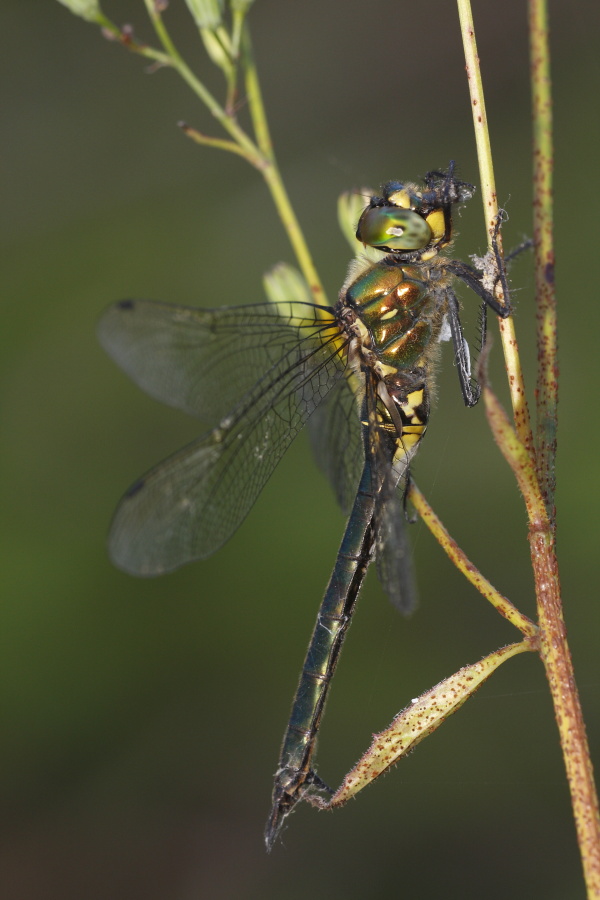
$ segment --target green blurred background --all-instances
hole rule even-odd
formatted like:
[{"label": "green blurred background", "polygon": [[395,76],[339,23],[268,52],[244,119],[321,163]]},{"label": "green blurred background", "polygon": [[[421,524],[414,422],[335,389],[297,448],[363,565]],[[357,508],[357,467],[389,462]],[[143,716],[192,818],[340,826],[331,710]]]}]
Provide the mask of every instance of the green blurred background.
[{"label": "green blurred background", "polygon": [[[208,132],[215,125],[172,72],[146,73],[145,62],[102,40],[97,31],[51,0],[3,0],[3,127],[2,486],[2,805],[3,809],[2,896],[10,900],[191,900],[195,898],[361,898],[385,895],[421,898],[579,898],[584,896],[566,784],[542,666],[533,654],[513,659],[444,727],[385,778],[335,815],[300,806],[271,857],[264,853],[262,835],[281,736],[315,614],[343,530],[343,518],[301,435],[241,529],[217,557],[154,581],[137,581],[111,568],[104,551],[106,529],[119,495],[138,474],[198,434],[197,424],[143,396],[96,345],[95,324],[102,309],[117,297],[140,296],[208,306],[260,301],[262,272],[292,255],[259,176],[240,159],[193,145],[174,126],[181,118]],[[281,168],[331,297],[342,283],[349,254],[336,225],[335,198],[346,188],[416,177],[455,158],[465,180],[479,181],[455,7],[442,0],[357,2],[257,0],[250,21]],[[599,759],[598,592],[598,307],[592,231],[598,203],[598,6],[590,0],[551,4],[555,80],[557,259],[562,384],[559,479],[559,544],[567,622],[593,752]],[[388,605],[374,576],[368,579],[338,672],[322,730],[318,771],[333,785],[400,708],[425,688],[517,636],[454,570],[421,524],[412,529],[421,600],[419,611],[407,622]],[[482,408],[464,410],[447,347],[439,379],[438,405],[414,472],[421,487],[474,562],[526,613],[534,613],[524,511],[510,474],[488,434]],[[501,204],[510,212],[504,238],[509,248],[531,232],[530,122],[525,3],[474,4]],[[531,391],[535,364],[531,258],[522,258],[513,268],[517,325]],[[189,60],[216,91],[221,81],[207,64],[182,1],[173,0],[167,20]],[[484,250],[480,194],[460,216],[457,256]],[[141,0],[106,1],[106,13],[152,39]],[[506,401],[497,339],[491,376]],[[464,295],[466,327],[472,335],[477,303]]]}]

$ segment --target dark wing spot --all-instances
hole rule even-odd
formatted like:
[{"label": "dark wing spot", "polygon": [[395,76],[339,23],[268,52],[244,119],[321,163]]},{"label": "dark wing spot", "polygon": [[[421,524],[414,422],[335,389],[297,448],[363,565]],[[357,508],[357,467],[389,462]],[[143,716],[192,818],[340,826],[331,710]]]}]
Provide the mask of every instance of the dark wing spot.
[{"label": "dark wing spot", "polygon": [[140,478],[132,484],[126,492],[123,498],[130,498],[134,496],[143,488],[145,484],[145,478]]}]

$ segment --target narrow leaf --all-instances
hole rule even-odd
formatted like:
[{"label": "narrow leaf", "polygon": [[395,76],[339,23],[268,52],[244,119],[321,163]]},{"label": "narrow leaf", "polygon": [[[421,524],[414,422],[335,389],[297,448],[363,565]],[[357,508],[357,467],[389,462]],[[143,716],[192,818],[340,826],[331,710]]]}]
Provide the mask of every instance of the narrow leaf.
[{"label": "narrow leaf", "polygon": [[323,808],[332,808],[340,806],[387,770],[416,746],[421,740],[434,731],[471,696],[492,673],[507,659],[522,652],[535,649],[532,641],[524,641],[501,648],[478,662],[464,667],[413,701],[411,705],[398,714],[387,729],[373,737],[373,741],[369,749],[357,764],[345,777],[340,787],[328,801],[316,796],[308,798],[310,802]]},{"label": "narrow leaf", "polygon": [[198,27],[201,28],[215,29],[221,24],[223,11],[223,5],[222,0],[185,0],[186,3]]},{"label": "narrow leaf", "polygon": [[98,0],[57,0],[69,9],[74,14],[90,22],[100,22],[103,17]]},{"label": "narrow leaf", "polygon": [[342,193],[338,200],[338,224],[351,249],[352,255],[363,255],[376,262],[383,257],[381,252],[370,247],[366,247],[359,242],[356,237],[356,230],[359,219],[374,192],[370,187]]},{"label": "narrow leaf", "polygon": [[312,297],[308,286],[304,278],[296,268],[286,263],[279,263],[272,267],[263,277],[263,283],[267,297],[273,303],[287,302],[312,303]]}]

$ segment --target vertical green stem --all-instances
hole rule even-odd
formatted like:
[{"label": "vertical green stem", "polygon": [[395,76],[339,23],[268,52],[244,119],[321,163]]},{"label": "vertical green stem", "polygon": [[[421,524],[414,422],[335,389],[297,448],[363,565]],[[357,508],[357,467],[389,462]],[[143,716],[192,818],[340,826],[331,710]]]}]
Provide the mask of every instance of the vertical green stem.
[{"label": "vertical green stem", "polygon": [[[552,116],[548,16],[546,0],[529,0],[530,55],[533,115],[534,240],[535,254],[538,365],[536,401],[537,405],[537,473],[550,521],[555,526],[555,507],[554,503],[558,386],[556,302],[554,287],[553,213],[552,183],[553,161]],[[538,593],[541,653],[552,695],[570,790],[588,897],[600,899],[600,816],[584,721],[575,682],[560,600],[553,534],[530,533],[535,581],[547,589]],[[545,559],[554,561],[554,569],[549,571]]]},{"label": "vertical green stem", "polygon": [[569,648],[560,595],[560,585],[553,536],[549,531],[537,531],[530,529],[529,537],[537,599],[540,645],[540,651],[551,693],[570,793],[588,900],[600,900],[600,818],[597,794],[584,721]]},{"label": "vertical green stem", "polygon": [[[518,444],[514,449],[528,456],[534,483],[529,490],[525,482],[520,483],[528,506],[530,525],[529,537],[540,629],[540,652],[551,692],[570,792],[588,897],[600,900],[600,819],[587,738],[566,633],[560,596],[560,585],[553,531],[546,509],[551,504],[553,512],[554,460],[556,433],[556,331],[554,294],[550,292],[553,272],[551,233],[551,135],[548,33],[545,0],[530,0],[532,79],[534,94],[536,159],[534,164],[536,196],[536,244],[544,295],[538,302],[538,327],[541,397],[538,405],[542,418],[538,426],[539,446],[545,456],[539,467],[534,449],[512,317],[500,323],[513,406]],[[489,143],[472,15],[469,0],[458,0],[478,149],[482,156],[480,162],[486,219],[497,209]],[[499,443],[506,456],[511,457],[507,440],[500,435]]]},{"label": "vertical green stem", "polygon": [[254,130],[258,145],[267,158],[272,159],[274,154],[263,98],[254,57],[248,24],[242,30],[242,55],[244,66],[246,91],[249,103],[249,108]]},{"label": "vertical green stem", "polygon": [[[488,245],[491,249],[492,237],[498,211],[498,206],[491,150],[479,60],[476,44],[473,19],[469,0],[457,0],[465,57],[480,171],[480,175],[484,212],[488,233]],[[533,437],[513,318],[498,319],[504,353],[516,431],[533,460],[534,454]]]},{"label": "vertical green stem", "polygon": [[328,305],[327,297],[315,267],[310,253],[275,161],[265,166],[262,173],[270,192],[297,259],[300,268],[307,282],[315,303],[319,305]]},{"label": "vertical green stem", "polygon": [[[315,302],[320,305],[327,305],[327,298],[279,171],[273,150],[255,63],[253,59],[247,23],[237,17],[236,26],[240,30],[244,64],[247,95],[258,147],[239,125],[229,110],[224,109],[194,74],[179,53],[171,39],[153,0],[144,0],[149,17],[172,65],[240,147],[241,153],[263,176],[296,256],[300,268],[308,284]],[[219,146],[218,140],[208,138],[188,128],[187,132],[199,142]],[[228,144],[225,149],[232,150]]]},{"label": "vertical green stem", "polygon": [[418,488],[413,480],[411,480],[408,497],[420,517],[438,541],[443,549],[454,564],[465,577],[497,610],[501,615],[509,621],[525,635],[531,638],[537,634],[537,626],[527,617],[523,614],[505,597],[499,593],[487,579],[483,576],[451,537],[442,523]]},{"label": "vertical green stem", "polygon": [[537,452],[538,475],[551,521],[555,524],[555,467],[557,430],[558,375],[556,301],[554,286],[553,209],[552,181],[553,167],[552,110],[547,8],[545,0],[529,0],[529,20],[533,121],[533,167],[534,197],[533,201],[537,319],[538,365],[536,400],[537,410],[536,448]]},{"label": "vertical green stem", "polygon": [[274,153],[266,116],[257,70],[253,56],[248,24],[244,26],[243,49],[246,88],[253,125],[258,145],[265,158],[265,162],[261,170],[295,254],[300,268],[308,284],[315,303],[327,306],[327,297],[313,262],[312,258],[283,182]]}]

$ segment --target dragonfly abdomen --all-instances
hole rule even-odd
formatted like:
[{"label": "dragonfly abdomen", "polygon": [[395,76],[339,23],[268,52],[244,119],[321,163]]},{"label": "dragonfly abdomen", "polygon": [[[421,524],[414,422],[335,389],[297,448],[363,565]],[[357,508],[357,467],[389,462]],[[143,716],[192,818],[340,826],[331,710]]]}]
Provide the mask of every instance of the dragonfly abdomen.
[{"label": "dragonfly abdomen", "polygon": [[395,484],[406,476],[406,470],[427,428],[430,409],[430,400],[429,377],[425,368],[417,368],[409,371],[398,371],[385,377],[378,383],[375,415],[380,447],[378,454],[389,460],[394,473]]}]

